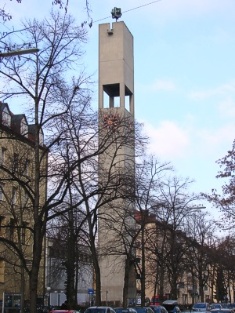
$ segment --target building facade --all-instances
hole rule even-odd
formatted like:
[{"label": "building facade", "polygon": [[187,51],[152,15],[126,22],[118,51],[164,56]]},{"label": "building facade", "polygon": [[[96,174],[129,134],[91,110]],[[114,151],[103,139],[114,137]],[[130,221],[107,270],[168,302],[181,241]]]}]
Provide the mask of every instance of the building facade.
[{"label": "building facade", "polygon": [[[193,304],[199,302],[205,302],[209,303],[218,302],[229,302],[233,303],[235,299],[234,294],[234,277],[231,270],[226,269],[226,264],[221,263],[225,260],[217,256],[215,259],[216,246],[210,246],[205,240],[204,245],[199,244],[196,239],[189,236],[182,231],[172,231],[172,225],[158,220],[155,215],[145,211],[141,212],[137,211],[136,214],[137,225],[144,224],[144,235],[141,239],[141,233],[137,240],[137,246],[136,255],[140,261],[139,264],[139,278],[137,281],[137,290],[140,295],[141,291],[141,275],[145,272],[145,284],[144,289],[145,293],[145,297],[151,300],[154,296],[161,302],[168,299],[176,299],[182,307],[189,307]],[[172,247],[176,247],[176,251],[182,254],[180,259],[174,259],[175,267],[177,271],[177,279],[173,286],[171,282],[172,278],[172,269],[169,262],[171,255]],[[218,285],[218,277],[221,264],[223,264],[223,273],[224,281],[219,283],[224,284],[227,293],[221,301],[217,293]],[[171,292],[176,288],[176,294]],[[174,241],[172,241],[172,233],[174,237]],[[230,255],[231,260],[234,258]]]},{"label": "building facade", "polygon": [[[35,125],[28,124],[25,114],[13,114],[6,103],[0,103],[0,300],[4,294],[9,295],[9,303],[4,305],[14,306],[18,306],[20,301],[18,296],[15,304],[10,295],[14,294],[20,295],[20,299],[25,300],[29,299],[28,283],[29,279],[28,272],[31,267],[33,244],[33,232],[31,226],[33,222],[33,214],[34,174],[35,168],[34,164],[35,156]],[[41,162],[40,163],[40,196],[39,203],[44,203],[46,199],[47,182],[46,178],[47,164],[47,153],[43,143],[43,134],[41,130],[39,137],[40,153]],[[39,279],[38,293],[43,299],[44,291],[44,258],[42,258]]]}]

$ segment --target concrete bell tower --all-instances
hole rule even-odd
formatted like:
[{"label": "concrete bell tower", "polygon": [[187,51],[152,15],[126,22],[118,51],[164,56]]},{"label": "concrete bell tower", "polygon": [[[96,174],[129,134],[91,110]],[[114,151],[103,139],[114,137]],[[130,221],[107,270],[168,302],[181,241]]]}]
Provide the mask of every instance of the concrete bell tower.
[{"label": "concrete bell tower", "polygon": [[[99,109],[118,107],[123,110],[126,109],[134,118],[134,68],[133,45],[133,37],[124,22],[116,22],[112,24],[112,28],[110,28],[110,24],[103,24],[99,25]],[[109,104],[105,103],[104,94],[108,96]]]},{"label": "concrete bell tower", "polygon": [[[112,125],[113,122],[112,117],[126,118],[131,126],[128,134],[134,137],[134,68],[133,43],[133,37],[124,22],[114,22],[111,27],[109,23],[99,25],[99,114],[100,118],[99,125],[102,125],[102,117],[106,116],[106,123]],[[100,259],[101,283],[101,294],[102,302],[107,303],[115,301],[116,305],[121,304],[123,299],[123,294],[126,256],[123,252],[122,244],[117,242],[118,238],[114,231],[105,229],[105,221],[111,215],[117,229],[119,219],[122,219],[121,212],[125,215],[125,209],[127,205],[124,200],[115,200],[113,206],[102,207],[98,212],[103,216],[98,223],[98,244],[101,251],[110,246],[112,242],[116,240],[115,245],[120,248],[118,255],[103,255]],[[123,170],[133,171],[133,189],[134,187],[134,174],[135,152],[134,145],[123,145],[118,152],[113,150],[115,143],[108,148],[105,154],[99,157],[99,164],[104,170],[108,168],[113,155],[116,153],[115,160]],[[126,297],[128,299],[134,299],[136,294],[136,283],[134,275],[132,275],[132,280],[130,280]],[[134,218],[130,217],[127,222],[134,224]],[[129,206],[127,210],[134,210],[134,207]],[[101,139],[103,129],[98,135]]]}]

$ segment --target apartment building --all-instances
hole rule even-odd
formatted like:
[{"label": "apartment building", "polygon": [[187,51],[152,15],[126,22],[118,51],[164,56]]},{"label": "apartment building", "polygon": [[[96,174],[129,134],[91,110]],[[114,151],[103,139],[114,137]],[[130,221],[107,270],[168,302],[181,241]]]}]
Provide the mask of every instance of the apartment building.
[{"label": "apartment building", "polygon": [[[137,268],[137,290],[140,297],[142,287],[145,289],[145,297],[151,299],[154,295],[159,297],[161,301],[168,299],[177,299],[180,305],[190,305],[198,301],[207,302],[215,301],[213,294],[215,290],[216,272],[212,262],[206,259],[209,255],[210,247],[207,251],[204,245],[202,260],[199,266],[204,266],[202,274],[203,276],[200,282],[199,276],[197,260],[192,257],[197,253],[200,253],[201,249],[200,245],[194,240],[186,235],[183,231],[173,229],[172,225],[158,220],[154,214],[150,214],[147,210],[140,212],[136,212],[135,216],[137,223],[142,230],[137,240],[137,247],[136,254],[139,261]],[[173,286],[171,281],[173,270],[175,270],[174,274],[178,276]],[[144,272],[144,287],[140,284]]]},{"label": "apartment building", "polygon": [[[24,114],[13,114],[10,109],[8,103],[0,103],[0,300],[7,294],[11,303],[4,305],[14,306],[18,306],[21,297],[24,300],[29,298],[28,281],[28,271],[30,271],[32,262],[33,240],[33,230],[31,226],[33,222],[33,204],[34,200],[35,170],[35,125],[29,124]],[[47,153],[43,141],[43,132],[40,130],[39,140],[40,162],[40,195],[39,202],[44,203],[46,199],[47,179],[46,181],[47,161]],[[44,292],[44,265],[42,260],[38,290],[42,297]],[[11,298],[12,294],[19,295],[19,297]]]}]

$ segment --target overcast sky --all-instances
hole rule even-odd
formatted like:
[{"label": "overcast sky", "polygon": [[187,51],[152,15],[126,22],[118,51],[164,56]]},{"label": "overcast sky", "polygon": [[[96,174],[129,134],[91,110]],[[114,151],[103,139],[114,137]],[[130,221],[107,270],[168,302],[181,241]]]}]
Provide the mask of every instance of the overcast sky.
[{"label": "overcast sky", "polygon": [[[91,9],[90,15],[93,20],[93,26],[88,28],[88,41],[84,61],[87,65],[87,72],[94,74],[94,79],[97,84],[98,76],[98,23],[113,23],[110,13],[113,7],[121,7],[123,14],[120,20],[124,21],[134,37],[135,81],[135,101],[136,119],[144,124],[145,131],[151,139],[150,151],[162,160],[172,162],[178,176],[195,178],[194,192],[209,191],[213,188],[217,187],[221,184],[215,177],[219,168],[215,161],[225,155],[227,151],[231,148],[235,132],[235,6],[234,0],[161,0],[157,1],[139,0],[89,0]],[[21,5],[13,1],[5,0],[5,9],[10,11],[13,16],[13,20],[0,28],[5,30],[18,25],[18,21],[24,17],[41,18],[47,16],[52,0],[22,0]],[[84,9],[85,0],[70,0],[69,12],[75,16],[79,23],[92,21],[88,19]],[[98,97],[95,84],[94,89],[94,104]]]}]

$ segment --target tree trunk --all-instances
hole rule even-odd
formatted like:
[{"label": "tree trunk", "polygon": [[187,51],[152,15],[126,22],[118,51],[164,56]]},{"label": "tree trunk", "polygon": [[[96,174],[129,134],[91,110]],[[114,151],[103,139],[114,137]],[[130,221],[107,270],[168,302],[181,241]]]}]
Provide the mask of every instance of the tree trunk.
[{"label": "tree trunk", "polygon": [[203,281],[201,282],[199,282],[199,289],[200,301],[203,302],[204,302],[204,294]]},{"label": "tree trunk", "polygon": [[130,269],[130,260],[127,258],[126,257],[125,264],[125,269],[124,280],[123,297],[123,307],[127,307],[127,299],[128,291],[129,281],[129,277],[128,273]]},{"label": "tree trunk", "polygon": [[76,258],[75,251],[77,243],[76,237],[74,234],[74,222],[73,209],[68,212],[69,219],[68,234],[68,240],[67,245],[68,243],[67,255],[66,266],[67,274],[66,289],[66,293],[68,305],[69,310],[70,309],[74,309],[77,304],[77,291],[75,288],[75,272],[76,266],[74,266],[76,262]]},{"label": "tree trunk", "polygon": [[141,244],[142,260],[141,259],[142,263],[141,280],[141,306],[145,306],[145,277],[146,273],[145,266],[145,248],[144,239],[145,241],[144,234],[144,225],[142,225],[141,236],[142,237],[141,242],[142,240]]},{"label": "tree trunk", "polygon": [[100,306],[101,304],[101,283],[100,270],[97,258],[94,261],[95,276],[96,295],[95,302],[96,306]]},{"label": "tree trunk", "polygon": [[161,303],[163,300],[164,302],[164,275],[165,273],[164,268],[160,267],[159,282],[159,293]]},{"label": "tree trunk", "polygon": [[42,248],[43,236],[41,232],[41,226],[39,222],[35,227],[34,239],[33,254],[32,267],[30,275],[29,283],[30,291],[30,313],[37,313],[37,308],[36,310],[37,302],[37,297],[38,281],[40,265],[41,258],[42,252]]}]

